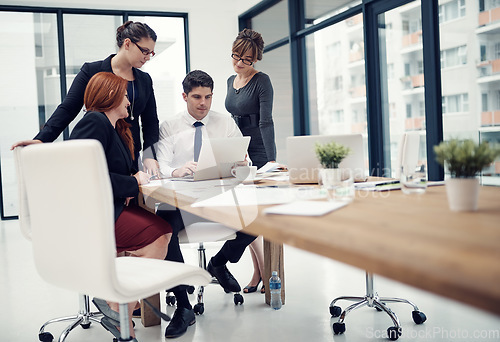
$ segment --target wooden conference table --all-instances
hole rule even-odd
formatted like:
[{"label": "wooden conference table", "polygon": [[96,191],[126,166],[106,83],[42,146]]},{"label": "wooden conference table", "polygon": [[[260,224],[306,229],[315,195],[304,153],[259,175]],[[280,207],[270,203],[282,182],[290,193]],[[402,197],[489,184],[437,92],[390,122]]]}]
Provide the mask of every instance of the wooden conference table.
[{"label": "wooden conference table", "polygon": [[[241,206],[236,209],[222,206],[204,207],[191,207],[194,198],[165,187],[149,185],[141,188],[142,193],[158,201],[166,202],[203,217],[233,227],[241,227],[241,217],[249,210],[256,211],[256,218],[242,230],[253,235],[263,235],[265,239],[279,247],[285,244],[331,258],[373,273],[477,307],[496,314],[500,314],[500,187],[481,187],[478,212],[453,212],[449,210],[444,186],[429,187],[424,195],[406,195],[398,190],[382,192],[356,191],[355,201],[345,207],[320,217],[265,214],[261,211],[268,206]],[[332,290],[332,297],[343,295]]]}]

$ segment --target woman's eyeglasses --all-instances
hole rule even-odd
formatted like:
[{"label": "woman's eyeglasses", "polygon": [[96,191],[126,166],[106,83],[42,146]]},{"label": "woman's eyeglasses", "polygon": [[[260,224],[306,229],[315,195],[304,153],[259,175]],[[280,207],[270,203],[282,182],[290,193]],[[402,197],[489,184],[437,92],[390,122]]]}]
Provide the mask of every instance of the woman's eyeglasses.
[{"label": "woman's eyeglasses", "polygon": [[242,61],[243,64],[248,65],[250,66],[254,64],[253,60],[242,58],[237,54],[232,53],[231,56],[234,60],[238,61]]},{"label": "woman's eyeglasses", "polygon": [[142,53],[142,54],[146,56],[149,55],[151,56],[149,57],[153,57],[155,56],[155,52],[153,51],[149,51],[151,50],[142,47],[137,44],[138,43],[133,42],[138,48]]}]

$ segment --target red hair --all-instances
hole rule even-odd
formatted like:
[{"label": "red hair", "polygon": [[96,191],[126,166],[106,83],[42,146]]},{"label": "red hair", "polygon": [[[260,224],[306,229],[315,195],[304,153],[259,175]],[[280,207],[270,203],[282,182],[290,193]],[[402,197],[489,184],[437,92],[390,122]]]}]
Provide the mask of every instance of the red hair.
[{"label": "red hair", "polygon": [[[125,97],[127,86],[127,81],[119,76],[109,72],[99,72],[91,78],[86,88],[84,96],[84,104],[87,111],[94,111],[105,112],[116,108],[121,105],[124,95]],[[123,139],[130,151],[132,157],[134,160],[134,144],[132,134],[130,130],[131,125],[120,118],[116,123],[116,129],[121,138]]]}]

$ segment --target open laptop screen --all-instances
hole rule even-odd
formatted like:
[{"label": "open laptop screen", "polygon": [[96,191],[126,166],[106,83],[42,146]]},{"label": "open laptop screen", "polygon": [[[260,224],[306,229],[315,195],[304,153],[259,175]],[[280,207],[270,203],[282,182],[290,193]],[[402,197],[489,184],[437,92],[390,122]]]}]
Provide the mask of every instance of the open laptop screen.
[{"label": "open laptop screen", "polygon": [[366,171],[363,144],[363,138],[361,134],[347,134],[343,135],[316,135],[288,137],[286,142],[287,144],[287,155],[290,183],[318,183],[318,170],[322,167],[315,153],[315,143],[325,144],[334,141],[351,149],[350,154],[340,163],[339,167],[353,170],[355,181],[366,180]]}]

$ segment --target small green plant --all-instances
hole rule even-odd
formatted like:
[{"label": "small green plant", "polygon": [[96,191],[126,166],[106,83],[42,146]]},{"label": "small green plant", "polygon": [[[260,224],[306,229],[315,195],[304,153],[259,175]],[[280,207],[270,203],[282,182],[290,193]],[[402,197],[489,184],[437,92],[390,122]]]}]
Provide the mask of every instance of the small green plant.
[{"label": "small green plant", "polygon": [[341,162],[350,152],[350,148],[344,146],[333,141],[325,144],[316,143],[315,147],[315,151],[318,158],[321,164],[325,168],[337,168]]},{"label": "small green plant", "polygon": [[477,145],[473,140],[469,139],[464,140],[453,139],[441,142],[439,145],[433,147],[438,163],[447,168],[453,178],[472,178],[479,174],[482,170],[485,167],[492,163],[500,154],[500,148],[495,146],[491,146],[488,142],[484,141]]}]

